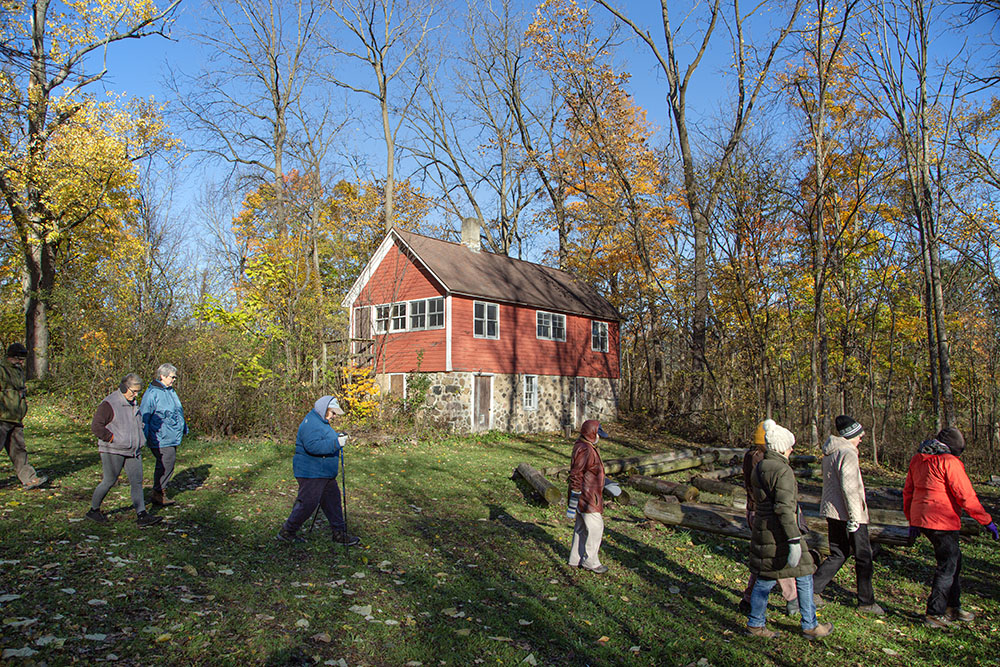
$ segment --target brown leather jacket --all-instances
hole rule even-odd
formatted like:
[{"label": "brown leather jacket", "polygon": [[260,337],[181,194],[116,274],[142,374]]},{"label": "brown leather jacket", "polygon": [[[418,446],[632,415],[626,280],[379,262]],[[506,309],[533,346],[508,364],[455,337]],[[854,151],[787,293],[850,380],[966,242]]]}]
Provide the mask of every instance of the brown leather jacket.
[{"label": "brown leather jacket", "polygon": [[599,424],[598,420],[586,420],[581,428],[580,438],[575,443],[572,451],[571,468],[568,480],[570,491],[581,491],[578,509],[579,513],[603,513],[603,489],[605,482],[605,475],[603,462],[595,445]]}]

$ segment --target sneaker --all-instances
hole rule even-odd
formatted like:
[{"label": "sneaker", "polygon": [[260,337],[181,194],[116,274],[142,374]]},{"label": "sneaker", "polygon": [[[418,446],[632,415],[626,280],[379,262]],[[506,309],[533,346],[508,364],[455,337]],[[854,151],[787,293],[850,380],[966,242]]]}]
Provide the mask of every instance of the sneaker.
[{"label": "sneaker", "polygon": [[768,639],[773,638],[779,634],[778,632],[770,630],[763,626],[759,627],[747,626],[746,631],[748,635]]},{"label": "sneaker", "polygon": [[811,640],[825,637],[832,633],[833,629],[833,623],[822,623],[809,630],[803,630],[803,634],[807,639]]},{"label": "sneaker", "polygon": [[602,564],[595,567],[580,566],[584,569],[597,574],[602,574],[608,572],[608,567]]},{"label": "sneaker", "polygon": [[288,543],[304,543],[307,541],[303,536],[287,531],[283,526],[276,535],[277,540]]},{"label": "sneaker", "polygon": [[86,518],[98,523],[107,523],[108,519],[104,513],[99,509],[90,509],[85,515]]},{"label": "sneaker", "polygon": [[813,598],[815,607],[818,608],[825,606],[828,602],[822,598],[820,594],[814,592]]},{"label": "sneaker", "polygon": [[975,618],[975,614],[963,610],[959,607],[946,607],[945,617],[950,621],[972,622]]},{"label": "sneaker", "polygon": [[926,615],[924,623],[926,627],[937,629],[945,629],[950,627],[951,623],[947,617],[943,615],[939,616],[933,615]]},{"label": "sneaker", "polygon": [[345,531],[334,530],[332,536],[333,541],[337,544],[342,544],[349,547],[359,545],[361,540],[358,536],[352,535]]},{"label": "sneaker", "polygon": [[163,516],[152,515],[145,511],[143,511],[137,515],[137,525],[141,528],[157,524],[163,520]]},{"label": "sneaker", "polygon": [[741,614],[745,615],[749,615],[751,611],[751,605],[748,601],[741,599],[738,605],[738,609]]},{"label": "sneaker", "polygon": [[873,603],[869,605],[858,605],[858,611],[865,614],[869,614],[879,616],[883,616],[886,612],[878,603]]},{"label": "sneaker", "polygon": [[794,617],[800,614],[800,610],[797,598],[796,600],[786,601],[785,614],[790,617]]},{"label": "sneaker", "polygon": [[31,490],[39,487],[44,484],[48,481],[48,477],[45,475],[38,475],[36,474],[23,486],[24,490]]}]

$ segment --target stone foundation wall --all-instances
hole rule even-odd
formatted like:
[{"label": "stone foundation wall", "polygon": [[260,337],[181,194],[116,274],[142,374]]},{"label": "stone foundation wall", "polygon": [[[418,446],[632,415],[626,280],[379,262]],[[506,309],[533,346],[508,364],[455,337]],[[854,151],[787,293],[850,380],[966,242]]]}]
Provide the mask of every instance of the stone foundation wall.
[{"label": "stone foundation wall", "polygon": [[[575,430],[584,419],[615,420],[617,415],[618,380],[606,378],[587,378],[583,380],[585,392],[581,401],[582,415],[576,415],[578,378],[561,376],[537,376],[537,409],[529,410],[523,407],[522,375],[496,374],[492,376],[492,402],[491,429],[506,432],[520,433],[561,431],[566,424]],[[475,374],[466,372],[429,373],[431,382],[422,413],[422,418],[450,431],[462,433],[471,431]],[[390,375],[378,374],[375,378],[381,392],[388,395],[391,385]]]}]

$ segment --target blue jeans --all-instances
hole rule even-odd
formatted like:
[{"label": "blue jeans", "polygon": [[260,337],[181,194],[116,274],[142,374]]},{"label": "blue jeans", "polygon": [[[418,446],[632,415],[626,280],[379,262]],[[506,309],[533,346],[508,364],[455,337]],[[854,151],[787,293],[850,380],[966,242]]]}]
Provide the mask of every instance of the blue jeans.
[{"label": "blue jeans", "polygon": [[[815,628],[818,624],[813,596],[813,577],[812,574],[795,578],[801,621],[802,630],[809,630]],[[777,584],[776,580],[758,578],[751,593],[750,603],[751,611],[748,617],[748,627],[764,627],[766,620],[765,616],[768,599],[771,589]]]}]

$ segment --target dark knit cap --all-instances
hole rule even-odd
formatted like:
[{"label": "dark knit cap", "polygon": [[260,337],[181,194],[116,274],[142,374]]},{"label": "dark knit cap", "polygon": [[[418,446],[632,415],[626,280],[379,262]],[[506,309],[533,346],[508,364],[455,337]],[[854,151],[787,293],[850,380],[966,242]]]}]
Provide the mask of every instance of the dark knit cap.
[{"label": "dark knit cap", "polygon": [[948,427],[943,429],[937,434],[936,439],[943,444],[947,445],[953,455],[960,456],[964,450],[966,444],[963,436],[957,428],[953,427]]},{"label": "dark knit cap", "polygon": [[840,436],[848,440],[864,434],[864,430],[860,423],[859,423],[852,418],[846,415],[841,415],[835,418],[835,425]]},{"label": "dark knit cap", "polygon": [[18,342],[16,342],[9,345],[6,352],[6,356],[9,358],[26,358],[28,354],[27,350],[24,345]]}]

